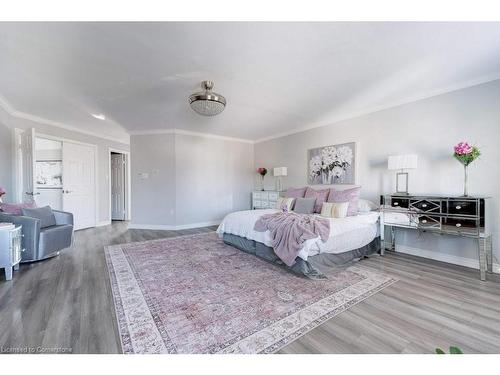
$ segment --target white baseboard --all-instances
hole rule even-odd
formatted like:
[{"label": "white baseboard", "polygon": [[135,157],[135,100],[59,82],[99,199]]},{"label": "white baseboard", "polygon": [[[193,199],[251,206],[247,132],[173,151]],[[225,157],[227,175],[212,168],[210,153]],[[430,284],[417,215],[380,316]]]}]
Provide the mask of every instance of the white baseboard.
[{"label": "white baseboard", "polygon": [[215,220],[217,221],[212,221],[196,223],[187,224],[179,225],[168,225],[146,224],[140,224],[130,223],[128,227],[130,229],[138,229],[161,230],[180,230],[197,228],[211,226],[220,224],[221,220]]},{"label": "white baseboard", "polygon": [[96,227],[106,226],[107,225],[111,225],[111,221],[109,220],[105,221],[101,221],[96,224]]},{"label": "white baseboard", "polygon": [[[444,253],[437,252],[408,246],[404,245],[396,245],[396,252],[398,252],[412,255],[431,259],[444,262],[467,267],[477,269],[479,269],[479,264],[477,259],[466,258]],[[493,267],[493,273],[500,273],[500,264],[494,262]]]}]

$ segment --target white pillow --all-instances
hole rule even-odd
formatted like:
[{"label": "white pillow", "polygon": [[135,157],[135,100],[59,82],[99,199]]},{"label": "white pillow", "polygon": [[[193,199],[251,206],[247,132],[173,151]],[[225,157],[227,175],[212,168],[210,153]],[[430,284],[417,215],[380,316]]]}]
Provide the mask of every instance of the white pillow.
[{"label": "white pillow", "polygon": [[348,209],[350,202],[343,202],[341,203],[333,203],[332,212],[332,217],[337,218],[343,218],[347,217]]},{"label": "white pillow", "polygon": [[322,209],[320,215],[326,217],[332,217],[332,213],[333,203],[324,202],[322,205]]},{"label": "white pillow", "polygon": [[374,203],[368,200],[363,199],[359,199],[358,202],[358,211],[361,212],[371,212],[369,211],[377,210],[379,207]]},{"label": "white pillow", "polygon": [[276,209],[283,210],[281,211],[285,210],[288,212],[292,211],[293,204],[294,202],[294,198],[291,198],[279,197],[277,201],[276,208]]},{"label": "white pillow", "polygon": [[323,203],[322,208],[321,215],[325,217],[342,218],[348,217],[347,216],[348,209],[349,205],[349,202],[334,203],[332,202],[327,202]]}]

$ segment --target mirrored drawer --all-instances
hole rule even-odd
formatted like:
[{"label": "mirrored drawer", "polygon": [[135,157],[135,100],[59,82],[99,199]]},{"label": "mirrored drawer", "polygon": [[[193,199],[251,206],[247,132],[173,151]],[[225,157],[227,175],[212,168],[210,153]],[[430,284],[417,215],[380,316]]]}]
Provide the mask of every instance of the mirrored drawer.
[{"label": "mirrored drawer", "polygon": [[476,235],[479,233],[479,229],[477,225],[477,221],[474,219],[450,218],[444,218],[442,227],[443,231],[450,233],[472,235]]},{"label": "mirrored drawer", "polygon": [[429,212],[434,212],[439,213],[441,210],[441,201],[425,200],[411,200],[410,203],[411,208],[412,208],[418,211]]},{"label": "mirrored drawer", "polygon": [[254,208],[261,208],[262,206],[262,201],[260,200],[254,200],[253,204]]},{"label": "mirrored drawer", "polygon": [[465,215],[469,215],[473,216],[477,215],[477,203],[476,201],[454,200],[450,200],[448,203],[448,213],[450,214]]},{"label": "mirrored drawer", "polygon": [[409,199],[407,198],[399,198],[391,197],[391,206],[394,207],[409,208]]},{"label": "mirrored drawer", "polygon": [[279,194],[275,192],[269,192],[268,195],[268,199],[271,201],[277,201],[279,197]]},{"label": "mirrored drawer", "polygon": [[417,219],[418,221],[418,228],[423,230],[436,229],[438,230],[441,229],[441,220],[439,216],[423,215],[419,215]]}]

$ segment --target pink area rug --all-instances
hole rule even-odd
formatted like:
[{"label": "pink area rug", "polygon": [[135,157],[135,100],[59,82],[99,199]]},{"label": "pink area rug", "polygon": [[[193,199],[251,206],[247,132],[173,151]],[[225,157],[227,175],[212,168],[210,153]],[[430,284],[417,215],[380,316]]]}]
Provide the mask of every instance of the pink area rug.
[{"label": "pink area rug", "polygon": [[152,241],[111,246],[105,249],[121,340],[124,353],[273,353],[322,323],[396,281],[382,274],[355,266],[339,272],[325,280],[312,280],[295,275],[281,268],[225,244],[214,232]]}]

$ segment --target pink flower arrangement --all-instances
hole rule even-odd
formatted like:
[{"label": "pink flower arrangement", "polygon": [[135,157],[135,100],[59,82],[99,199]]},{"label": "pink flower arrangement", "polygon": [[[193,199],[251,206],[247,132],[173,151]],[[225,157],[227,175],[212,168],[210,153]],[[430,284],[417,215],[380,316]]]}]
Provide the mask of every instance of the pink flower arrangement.
[{"label": "pink flower arrangement", "polygon": [[454,157],[464,165],[467,166],[473,161],[480,156],[480,150],[475,146],[471,145],[467,142],[463,141],[465,142],[461,142],[454,146]]},{"label": "pink flower arrangement", "polygon": [[0,186],[0,197],[6,194],[6,190],[5,188]]},{"label": "pink flower arrangement", "polygon": [[266,168],[262,167],[258,167],[260,168],[257,168],[257,173],[261,175],[263,178],[267,173],[268,172]]},{"label": "pink flower arrangement", "polygon": [[470,145],[466,142],[461,142],[454,146],[454,148],[455,154],[462,155],[468,154],[472,152],[473,149],[471,145]]}]

